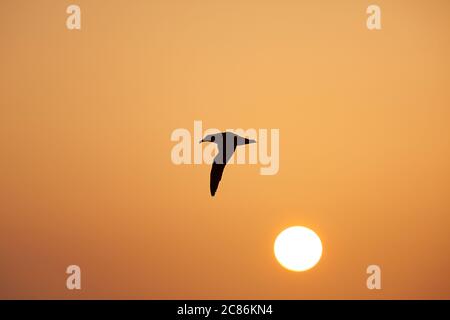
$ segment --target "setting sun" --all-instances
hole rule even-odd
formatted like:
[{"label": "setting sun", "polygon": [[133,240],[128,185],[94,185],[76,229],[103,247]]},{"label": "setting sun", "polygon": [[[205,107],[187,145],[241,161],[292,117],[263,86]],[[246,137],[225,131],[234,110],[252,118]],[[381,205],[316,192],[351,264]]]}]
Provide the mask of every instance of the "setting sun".
[{"label": "setting sun", "polygon": [[315,232],[305,227],[299,226],[293,226],[282,231],[277,237],[274,244],[274,249],[275,257],[282,266],[291,271],[305,271],[315,266],[321,258],[322,252],[322,244],[320,239]]}]

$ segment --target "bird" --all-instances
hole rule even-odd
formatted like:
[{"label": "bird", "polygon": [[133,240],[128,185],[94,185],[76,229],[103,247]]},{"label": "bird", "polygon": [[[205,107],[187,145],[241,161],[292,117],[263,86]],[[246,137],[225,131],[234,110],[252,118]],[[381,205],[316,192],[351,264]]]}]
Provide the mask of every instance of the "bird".
[{"label": "bird", "polygon": [[215,134],[211,134],[204,137],[199,143],[208,142],[216,143],[219,151],[214,159],[211,170],[210,177],[210,192],[212,197],[214,197],[216,193],[219,183],[221,180],[223,173],[225,167],[235,151],[237,146],[245,145],[249,144],[256,143],[256,140],[245,138],[231,132],[223,132]]}]

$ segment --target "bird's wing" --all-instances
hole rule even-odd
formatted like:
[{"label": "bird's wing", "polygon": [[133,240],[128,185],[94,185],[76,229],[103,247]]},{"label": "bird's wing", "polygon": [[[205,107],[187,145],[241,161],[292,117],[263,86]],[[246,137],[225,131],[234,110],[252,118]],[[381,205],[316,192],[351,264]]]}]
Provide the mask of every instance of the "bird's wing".
[{"label": "bird's wing", "polygon": [[248,144],[256,143],[256,140],[252,139],[246,138],[236,135],[234,138],[235,144],[235,146],[247,145]]},{"label": "bird's wing", "polygon": [[210,188],[211,196],[214,196],[216,192],[224,170],[226,164],[219,164],[214,161],[212,165],[212,167],[210,175]]}]

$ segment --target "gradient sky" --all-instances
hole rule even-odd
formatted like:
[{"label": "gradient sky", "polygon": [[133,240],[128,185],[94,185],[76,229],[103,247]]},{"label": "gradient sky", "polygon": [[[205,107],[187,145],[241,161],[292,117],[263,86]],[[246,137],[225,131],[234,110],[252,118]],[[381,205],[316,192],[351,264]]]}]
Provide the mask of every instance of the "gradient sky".
[{"label": "gradient sky", "polygon": [[[208,0],[78,0],[82,13],[82,31],[68,31],[65,26],[67,6],[74,2],[62,0],[1,0],[0,9],[0,298],[144,298],[329,299],[366,298],[450,298],[450,164],[450,2],[446,0],[417,0],[375,1],[382,9],[382,31],[369,31],[366,27],[366,9],[373,1],[351,0],[338,1],[260,0],[224,1]],[[193,120],[202,120],[205,128],[280,128],[280,172],[274,176],[260,176],[259,165],[229,166],[215,198],[209,196],[209,165],[175,166],[170,160],[172,130],[179,128],[193,129]],[[316,231],[325,246],[321,262],[308,272],[294,273],[281,268],[273,256],[273,241],[279,232],[292,225],[304,225]],[[78,264],[82,271],[82,291],[68,291],[65,286],[67,265]],[[382,268],[382,291],[371,291],[366,288],[366,267],[374,263]]]}]

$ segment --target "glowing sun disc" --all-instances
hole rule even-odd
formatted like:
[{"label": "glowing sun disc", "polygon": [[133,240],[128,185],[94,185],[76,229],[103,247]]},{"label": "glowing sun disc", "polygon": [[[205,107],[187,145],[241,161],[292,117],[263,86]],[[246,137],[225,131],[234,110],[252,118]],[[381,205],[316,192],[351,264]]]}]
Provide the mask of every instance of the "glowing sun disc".
[{"label": "glowing sun disc", "polygon": [[322,253],[322,244],[320,238],[315,232],[308,228],[300,226],[293,226],[282,231],[277,237],[274,244],[274,250],[275,256],[279,263],[285,268],[289,270],[298,272],[308,270],[315,266],[320,260]]}]

